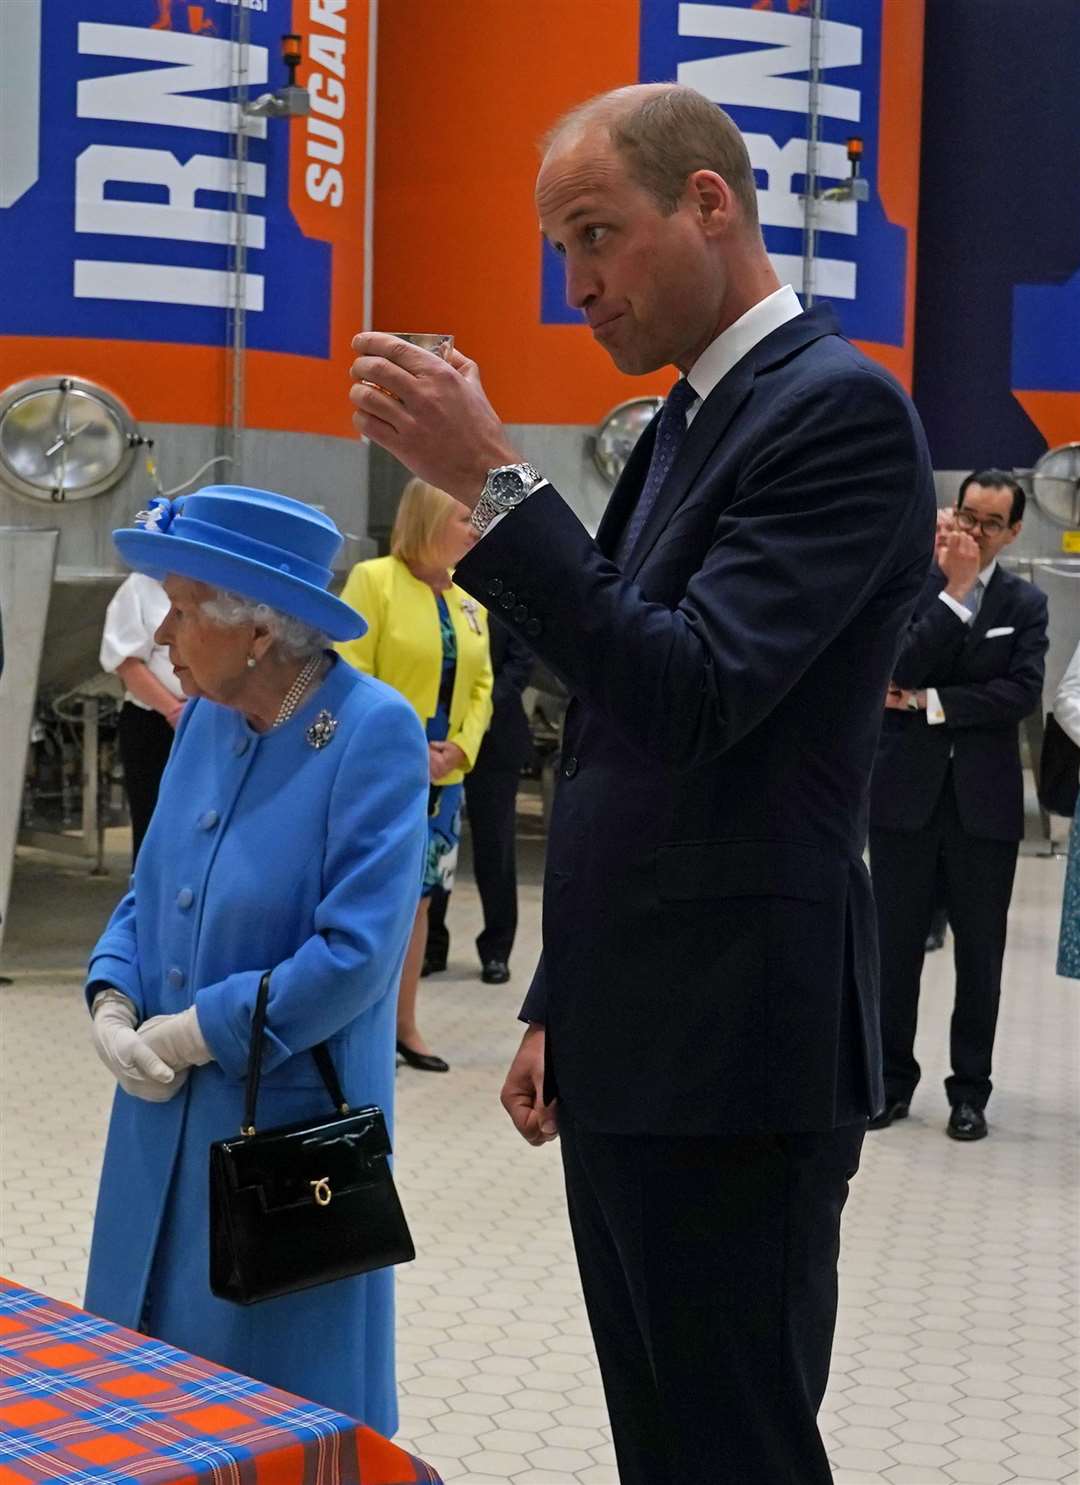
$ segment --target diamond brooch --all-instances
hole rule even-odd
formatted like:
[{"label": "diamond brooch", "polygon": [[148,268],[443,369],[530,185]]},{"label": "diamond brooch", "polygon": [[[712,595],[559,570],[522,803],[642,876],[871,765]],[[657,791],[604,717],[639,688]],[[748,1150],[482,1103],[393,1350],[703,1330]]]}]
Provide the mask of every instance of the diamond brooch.
[{"label": "diamond brooch", "polygon": [[306,729],[305,736],[307,743],[316,750],[320,750],[328,745],[332,739],[339,725],[338,720],[333,717],[329,711],[324,709],[319,712],[310,726]]}]

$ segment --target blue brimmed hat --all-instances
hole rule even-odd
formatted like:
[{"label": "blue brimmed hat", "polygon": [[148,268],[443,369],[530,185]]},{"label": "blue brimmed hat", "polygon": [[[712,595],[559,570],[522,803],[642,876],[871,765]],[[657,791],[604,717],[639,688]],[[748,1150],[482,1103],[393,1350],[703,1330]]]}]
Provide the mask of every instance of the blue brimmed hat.
[{"label": "blue brimmed hat", "polygon": [[355,639],[366,632],[366,622],[354,609],[328,592],[332,562],[344,539],[332,519],[302,502],[272,492],[235,485],[213,485],[175,501],[153,498],[134,526],[112,532],[114,544],[124,561],[135,570],[160,578],[170,574],[187,577],[256,601],[307,623],[335,640]]}]

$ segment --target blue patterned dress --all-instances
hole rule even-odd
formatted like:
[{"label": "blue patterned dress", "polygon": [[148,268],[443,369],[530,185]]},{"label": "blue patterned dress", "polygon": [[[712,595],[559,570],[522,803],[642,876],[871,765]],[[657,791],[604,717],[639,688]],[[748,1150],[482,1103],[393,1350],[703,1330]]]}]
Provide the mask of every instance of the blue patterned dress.
[{"label": "blue patterned dress", "polygon": [[[453,887],[460,835],[463,783],[450,785],[431,785],[429,797],[429,827],[422,896],[429,896],[437,888],[449,894]],[[429,742],[447,740],[450,728],[450,711],[457,669],[457,638],[445,596],[436,593],[442,648],[442,670],[435,714],[427,721],[426,734]]]},{"label": "blue patterned dress", "polygon": [[1078,807],[1070,830],[1069,850],[1064,889],[1057,964],[1058,975],[1080,979],[1080,807]]}]

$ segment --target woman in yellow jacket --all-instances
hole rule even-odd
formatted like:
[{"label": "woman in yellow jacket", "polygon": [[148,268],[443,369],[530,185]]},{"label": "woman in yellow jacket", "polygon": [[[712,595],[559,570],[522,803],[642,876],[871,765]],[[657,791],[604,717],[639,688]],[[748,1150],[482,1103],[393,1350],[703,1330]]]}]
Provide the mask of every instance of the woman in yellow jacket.
[{"label": "woman in yellow jacket", "polygon": [[413,706],[427,730],[430,763],[429,842],[419,905],[402,972],[397,1013],[397,1052],[408,1065],[427,1071],[448,1071],[446,1060],[432,1054],[419,1032],[416,1019],[417,991],[426,942],[429,898],[436,886],[451,890],[457,854],[464,775],[472,768],[492,715],[492,677],[486,611],[452,582],[451,570],[477,539],[465,509],[441,490],[413,478],[404,489],[392,532],[391,555],[358,563],[351,571],[341,597],[364,616],[369,627],[362,637],[336,646],[350,664],[396,688]]}]

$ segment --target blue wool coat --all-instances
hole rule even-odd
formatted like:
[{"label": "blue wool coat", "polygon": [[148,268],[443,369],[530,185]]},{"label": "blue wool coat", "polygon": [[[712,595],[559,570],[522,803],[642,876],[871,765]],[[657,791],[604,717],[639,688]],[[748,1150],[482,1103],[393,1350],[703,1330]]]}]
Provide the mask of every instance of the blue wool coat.
[{"label": "blue wool coat", "polygon": [[[216,1061],[192,1071],[184,1088],[170,1101],[154,1105],[117,1090],[106,1148],[85,1297],[86,1309],[353,1416],[388,1435],[396,1430],[392,1271],[384,1271],[244,1308],[213,1298],[208,1283],[208,1146],[240,1131],[251,1018],[261,974],[272,969],[257,1124],[269,1128],[325,1111],[329,1101],[308,1048],[326,1039],[351,1104],[378,1103],[390,1118],[393,1098],[396,987],[419,895],[426,836],[427,746],[415,713],[392,689],[337,660],[318,691],[289,722],[267,734],[255,733],[240,714],[201,699],[187,706],[132,882],[91,956],[88,998],[107,983],[131,997],[143,1018],[197,1006],[199,1024]],[[318,751],[304,732],[323,708],[339,723],[330,743]]]}]

